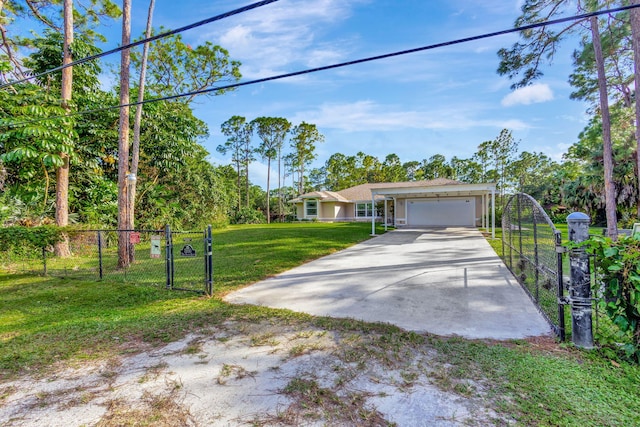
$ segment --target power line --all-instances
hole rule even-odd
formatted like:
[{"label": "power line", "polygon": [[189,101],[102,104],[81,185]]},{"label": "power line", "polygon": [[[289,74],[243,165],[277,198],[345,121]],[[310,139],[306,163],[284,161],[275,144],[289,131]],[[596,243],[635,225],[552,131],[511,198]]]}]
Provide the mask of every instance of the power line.
[{"label": "power line", "polygon": [[80,111],[67,115],[54,116],[26,121],[14,124],[7,124],[11,126],[18,126],[40,121],[94,113],[155,102],[166,101],[240,87],[323,71],[399,56],[460,44],[541,27],[572,21],[577,21],[596,16],[615,13],[640,7],[640,5],[628,5],[610,9],[567,17],[489,33],[424,46],[385,54],[379,55],[313,68],[242,82],[235,83],[194,91],[145,100],[141,101],[89,110]]},{"label": "power line", "polygon": [[176,34],[216,21],[221,20],[239,14],[279,1],[280,0],[262,0],[240,8],[196,22],[194,23],[147,38],[94,55],[89,56],[35,75],[0,85],[0,89],[16,84],[21,83],[59,71],[69,67],[82,64],[127,49]]}]

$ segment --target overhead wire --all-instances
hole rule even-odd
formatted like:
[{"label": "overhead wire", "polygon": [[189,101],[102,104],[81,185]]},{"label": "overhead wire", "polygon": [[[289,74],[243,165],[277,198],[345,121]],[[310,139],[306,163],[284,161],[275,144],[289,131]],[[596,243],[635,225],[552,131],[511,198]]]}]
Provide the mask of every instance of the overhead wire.
[{"label": "overhead wire", "polygon": [[4,123],[0,121],[0,125],[9,126],[19,126],[40,121],[102,112],[124,107],[128,107],[155,102],[166,101],[224,90],[261,83],[323,71],[394,57],[419,52],[470,42],[546,26],[585,19],[596,16],[616,13],[640,7],[640,4],[624,6],[566,17],[488,33],[423,46],[415,48],[397,51],[324,66],[317,67],[251,80],[244,82],[240,82],[172,95],[148,99],[142,101],[75,112],[70,114],[41,118],[15,123]]},{"label": "overhead wire", "polygon": [[123,50],[138,46],[145,43],[154,41],[214,22],[220,20],[252,10],[278,1],[280,0],[262,0],[206,19],[172,30],[146,38],[97,54],[85,57],[63,65],[48,70],[41,73],[3,84],[0,84],[0,89],[13,85],[29,81],[64,69],[70,67],[83,64],[90,61],[98,59]]}]

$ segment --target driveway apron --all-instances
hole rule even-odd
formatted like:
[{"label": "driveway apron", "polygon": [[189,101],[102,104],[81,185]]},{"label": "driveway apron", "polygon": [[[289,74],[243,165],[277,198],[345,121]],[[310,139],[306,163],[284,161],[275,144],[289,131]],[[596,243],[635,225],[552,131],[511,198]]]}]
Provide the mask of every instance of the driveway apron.
[{"label": "driveway apron", "polygon": [[305,264],[227,295],[226,300],[231,303],[260,305],[276,308],[283,308],[314,315],[356,319],[372,322],[387,322],[408,330],[444,335],[458,335],[467,338],[514,339],[551,334],[550,326],[543,318],[519,284],[476,228],[454,228],[402,229],[389,232],[344,250]]}]

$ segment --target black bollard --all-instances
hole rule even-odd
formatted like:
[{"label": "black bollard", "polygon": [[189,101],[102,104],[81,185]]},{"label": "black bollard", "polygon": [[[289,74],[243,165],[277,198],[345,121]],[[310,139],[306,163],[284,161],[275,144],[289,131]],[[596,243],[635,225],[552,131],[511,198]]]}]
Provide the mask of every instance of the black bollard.
[{"label": "black bollard", "polygon": [[[590,268],[588,256],[584,248],[575,248],[570,251],[570,278],[569,299],[571,303],[572,321],[572,342],[578,347],[589,349],[594,348],[592,325],[592,308],[590,279]],[[569,240],[573,242],[579,243],[589,239],[589,227],[590,219],[588,215],[580,212],[574,212],[567,217],[568,228],[569,232]]]}]

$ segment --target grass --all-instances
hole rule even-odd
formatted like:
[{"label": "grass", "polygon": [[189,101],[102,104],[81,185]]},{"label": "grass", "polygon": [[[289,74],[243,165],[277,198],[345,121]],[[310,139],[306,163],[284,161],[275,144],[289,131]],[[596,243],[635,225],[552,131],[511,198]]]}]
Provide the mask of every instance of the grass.
[{"label": "grass", "polygon": [[[214,273],[215,287],[219,295],[241,286],[284,271],[308,261],[348,247],[357,242],[368,239],[371,228],[371,224],[355,223],[305,223],[233,226],[214,232]],[[378,228],[376,233],[383,233],[382,228]]]},{"label": "grass", "polygon": [[[554,426],[597,426],[640,425],[637,403],[640,399],[640,367],[624,362],[612,362],[595,351],[581,351],[551,342],[524,341],[502,342],[464,340],[460,338],[445,338],[407,332],[391,325],[366,323],[347,319],[323,318],[252,306],[233,306],[223,302],[220,296],[232,290],[282,271],[306,261],[341,249],[368,237],[368,224],[307,224],[231,227],[215,232],[215,295],[211,299],[190,293],[170,292],[159,286],[140,285],[134,282],[108,281],[2,274],[0,278],[0,381],[26,374],[45,376],[57,367],[80,364],[92,360],[114,358],[178,339],[198,329],[213,329],[230,319],[257,324],[265,321],[298,326],[339,338],[335,352],[340,359],[362,370],[374,359],[386,366],[403,369],[402,380],[410,388],[420,369],[426,369],[434,385],[465,398],[482,393],[500,417],[516,419],[517,425]],[[289,384],[285,392],[299,397],[302,403],[319,403],[335,415],[344,410],[332,390],[322,388],[311,378],[301,378]],[[149,395],[148,408],[165,407],[167,413],[187,418],[189,413]],[[129,425],[130,416],[119,418],[123,408],[113,401],[111,425]],[[272,345],[274,336],[253,332],[253,345]],[[290,357],[314,350],[312,344],[294,342]],[[251,373],[238,371],[230,365],[220,373],[221,380]],[[416,354],[429,354],[428,366],[407,365]],[[358,420],[378,420],[377,412],[369,412]],[[199,352],[198,343],[193,343],[188,351]],[[307,336],[300,332],[293,340],[302,340]],[[363,409],[362,402],[358,399],[354,408]]]},{"label": "grass", "polygon": [[541,347],[525,342],[517,342],[510,345],[490,345],[458,339],[433,340],[441,361],[452,365],[447,370],[453,382],[469,378],[489,387],[490,393],[500,395],[500,411],[512,415],[520,425],[555,426],[607,426],[640,425],[640,415],[634,402],[639,396],[640,369],[636,366],[625,364],[618,368],[608,360],[600,358],[597,353],[568,349]]},{"label": "grass", "polygon": [[[224,304],[220,298],[199,298],[190,293],[168,292],[160,285],[145,281],[140,284],[134,281],[106,280],[99,282],[81,279],[2,274],[0,280],[0,377],[10,376],[26,369],[37,370],[50,366],[58,361],[95,359],[113,354],[113,347],[131,343],[164,343],[178,338],[194,328],[216,323],[243,310]],[[216,295],[220,296],[234,289],[289,269],[294,266],[344,248],[356,242],[369,238],[370,224],[338,224],[304,223],[245,226],[236,226],[216,231],[214,238],[214,275]],[[179,264],[176,268],[176,278],[181,274]],[[190,269],[186,269],[186,275],[193,274]],[[202,260],[198,258],[198,264],[202,268]]]}]

